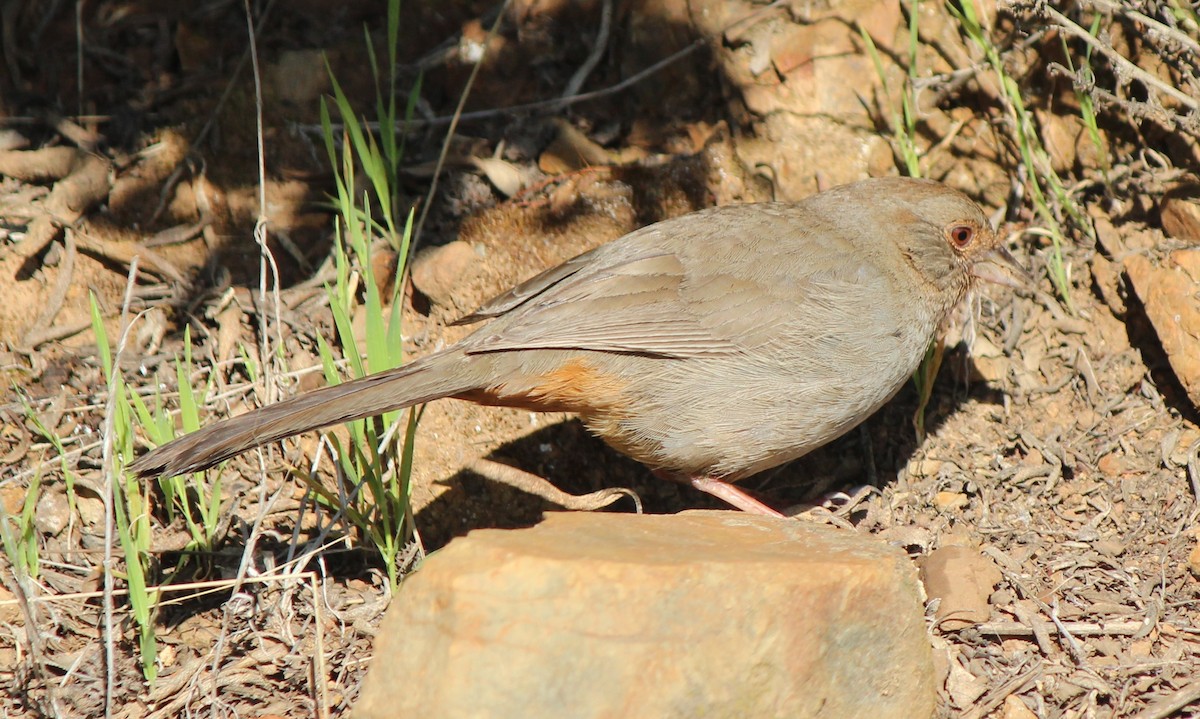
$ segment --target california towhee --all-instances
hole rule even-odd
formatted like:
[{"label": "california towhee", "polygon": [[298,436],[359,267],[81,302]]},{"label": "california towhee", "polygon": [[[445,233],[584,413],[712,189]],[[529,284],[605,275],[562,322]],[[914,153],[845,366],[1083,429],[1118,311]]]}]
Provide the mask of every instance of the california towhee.
[{"label": "california towhee", "polygon": [[593,434],[662,475],[688,482],[747,511],[776,513],[729,483],[795,459],[849,431],[893,396],[916,369],[940,324],[978,278],[1014,285],[1011,274],[1024,272],[1002,245],[981,209],[963,194],[933,181],[888,177],[841,186],[797,202],[736,205],[703,210],[645,227],[539,274],[489,302],[459,323],[493,320],[454,346],[398,368],[311,392],[209,426],[152,450],[132,465],[139,475],[173,475],[204,469],[254,447],[302,432],[447,397],[539,411],[575,411]]}]

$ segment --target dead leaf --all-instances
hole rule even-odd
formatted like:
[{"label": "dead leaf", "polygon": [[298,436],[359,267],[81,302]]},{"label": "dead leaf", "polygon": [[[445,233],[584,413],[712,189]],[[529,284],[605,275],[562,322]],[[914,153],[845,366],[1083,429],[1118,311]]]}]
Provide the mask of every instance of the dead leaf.
[{"label": "dead leaf", "polygon": [[557,122],[558,132],[556,137],[539,158],[539,167],[543,172],[553,175],[563,174],[591,167],[611,164],[612,160],[608,152],[568,122],[561,120]]},{"label": "dead leaf", "polygon": [[928,554],[921,563],[920,575],[928,597],[941,599],[936,615],[940,627],[949,630],[962,629],[990,619],[991,611],[988,599],[996,585],[1002,580],[1002,574],[992,559],[983,555],[978,549],[961,546],[944,546]]},{"label": "dead leaf", "polygon": [[485,157],[486,158],[472,157],[471,163],[482,172],[497,190],[507,197],[511,197],[518,193],[524,186],[524,180],[521,172],[515,165],[499,158]]}]

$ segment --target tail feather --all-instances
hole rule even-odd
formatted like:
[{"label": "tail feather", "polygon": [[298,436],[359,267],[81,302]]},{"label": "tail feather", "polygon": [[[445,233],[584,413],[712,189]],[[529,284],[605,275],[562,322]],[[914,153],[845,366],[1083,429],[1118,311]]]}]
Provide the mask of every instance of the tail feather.
[{"label": "tail feather", "polygon": [[428,357],[403,367],[374,374],[342,384],[323,388],[216,423],[164,444],[139,458],[130,468],[139,476],[172,476],[205,469],[253,448],[303,432],[396,410],[474,389],[474,383],[463,379],[463,355],[459,352],[448,352]]}]

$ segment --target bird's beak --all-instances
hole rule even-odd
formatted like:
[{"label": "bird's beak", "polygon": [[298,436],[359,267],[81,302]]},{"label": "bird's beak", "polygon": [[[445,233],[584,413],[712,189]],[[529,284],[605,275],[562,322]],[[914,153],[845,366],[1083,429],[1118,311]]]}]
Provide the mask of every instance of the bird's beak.
[{"label": "bird's beak", "polygon": [[1000,245],[977,261],[971,269],[971,275],[982,280],[1018,289],[1030,287],[1035,282],[1031,275],[1004,246]]}]

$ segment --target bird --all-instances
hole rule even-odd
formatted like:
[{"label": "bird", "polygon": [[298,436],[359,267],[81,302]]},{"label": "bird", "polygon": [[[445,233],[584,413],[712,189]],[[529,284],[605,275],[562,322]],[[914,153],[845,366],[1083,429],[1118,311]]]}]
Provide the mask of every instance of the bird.
[{"label": "bird", "polygon": [[308,392],[202,428],[150,450],[130,466],[139,476],[171,476],[203,470],[250,449],[300,433],[445,398],[538,411],[573,411],[590,432],[663,477],[687,483],[747,512],[781,515],[733,483],[802,456],[850,431],[892,398],[917,368],[944,320],[980,279],[1018,287],[1029,279],[977,203],[961,192],[933,180],[886,176],[834,187],[798,201],[737,204],[704,209],[648,225],[545,271],[499,295],[456,323],[487,323],[454,345],[396,368]]}]

